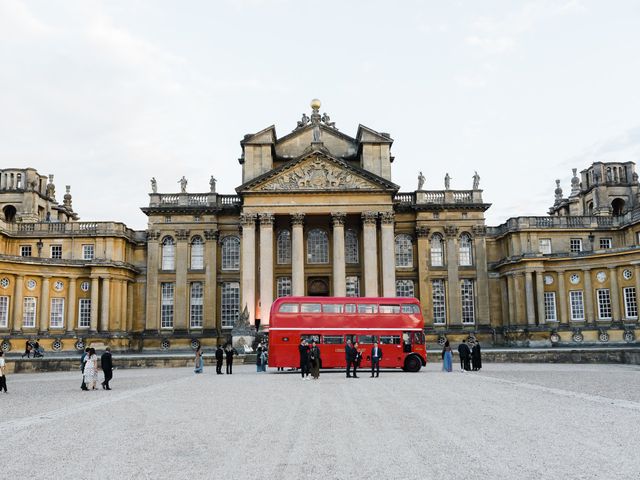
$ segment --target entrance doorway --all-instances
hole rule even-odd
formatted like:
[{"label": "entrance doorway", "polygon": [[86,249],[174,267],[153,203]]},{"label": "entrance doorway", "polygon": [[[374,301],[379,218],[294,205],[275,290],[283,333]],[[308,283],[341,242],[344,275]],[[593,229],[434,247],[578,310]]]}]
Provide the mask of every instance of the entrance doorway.
[{"label": "entrance doorway", "polygon": [[308,279],[307,290],[309,296],[329,296],[330,293],[329,288],[329,281],[328,277],[314,277]]}]

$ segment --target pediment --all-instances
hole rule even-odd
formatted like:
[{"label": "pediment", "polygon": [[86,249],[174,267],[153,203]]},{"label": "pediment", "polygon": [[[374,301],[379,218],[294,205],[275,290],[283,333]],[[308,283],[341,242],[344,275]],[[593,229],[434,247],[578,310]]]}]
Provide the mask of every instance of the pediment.
[{"label": "pediment", "polygon": [[[290,159],[297,158],[305,153],[313,141],[313,125],[309,125],[295,130],[294,131],[278,140],[275,146],[275,150],[277,158]],[[321,141],[323,145],[333,157],[340,158],[345,158],[354,157],[357,153],[357,142],[352,138],[336,129],[321,124],[319,127],[321,137]]]}]

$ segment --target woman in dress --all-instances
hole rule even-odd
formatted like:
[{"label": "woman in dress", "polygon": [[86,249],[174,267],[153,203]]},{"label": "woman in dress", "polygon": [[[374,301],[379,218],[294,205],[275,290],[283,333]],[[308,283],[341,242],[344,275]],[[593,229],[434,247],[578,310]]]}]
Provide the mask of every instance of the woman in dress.
[{"label": "woman in dress", "polygon": [[88,357],[85,364],[84,371],[84,377],[86,388],[92,390],[96,390],[96,386],[98,375],[97,357],[96,352],[94,348],[90,348],[88,353]]},{"label": "woman in dress", "polygon": [[198,374],[203,372],[203,360],[201,347],[199,344],[198,346],[195,353],[195,366],[194,371],[197,375]]},{"label": "woman in dress", "polygon": [[312,343],[311,348],[309,352],[309,356],[311,364],[311,374],[314,379],[318,379],[320,374],[320,351],[315,340]]},{"label": "woman in dress", "polygon": [[443,371],[452,372],[452,352],[449,341],[447,340],[444,345],[442,353],[443,365]]}]

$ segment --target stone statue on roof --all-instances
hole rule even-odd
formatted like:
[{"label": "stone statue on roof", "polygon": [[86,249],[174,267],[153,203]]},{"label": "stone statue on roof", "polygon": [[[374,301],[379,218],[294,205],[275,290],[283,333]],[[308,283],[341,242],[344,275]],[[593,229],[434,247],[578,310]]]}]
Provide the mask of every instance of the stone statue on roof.
[{"label": "stone statue on roof", "polygon": [[422,190],[426,179],[423,174],[421,170],[419,173],[418,180],[418,186],[417,190]]},{"label": "stone statue on roof", "polygon": [[480,177],[477,172],[477,171],[474,172],[473,181],[473,190],[477,190],[479,187]]},{"label": "stone statue on roof", "polygon": [[155,178],[156,177],[152,177],[150,183],[151,181],[151,185],[152,193],[156,194],[157,192],[157,182]]},{"label": "stone statue on roof", "polygon": [[215,193],[216,189],[216,180],[213,175],[210,178],[209,182],[210,186],[210,193]]},{"label": "stone statue on roof", "polygon": [[445,181],[445,189],[448,190],[450,189],[450,184],[451,178],[448,172],[447,172],[445,176],[444,183]]},{"label": "stone statue on roof", "polygon": [[182,193],[186,193],[186,189],[188,181],[187,180],[184,175],[178,182],[179,184],[180,182],[181,192]]}]

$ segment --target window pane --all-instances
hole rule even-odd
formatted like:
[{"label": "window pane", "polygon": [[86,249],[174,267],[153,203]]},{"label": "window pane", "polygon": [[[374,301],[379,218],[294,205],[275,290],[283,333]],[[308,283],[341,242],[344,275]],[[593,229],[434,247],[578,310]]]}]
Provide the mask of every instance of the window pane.
[{"label": "window pane", "polygon": [[465,266],[472,266],[472,242],[470,236],[466,234],[462,234],[460,238],[459,243],[459,261],[460,265]]},{"label": "window pane", "polygon": [[625,313],[627,318],[637,318],[638,316],[636,293],[635,287],[624,288]]},{"label": "window pane", "polygon": [[6,328],[8,325],[9,300],[9,296],[0,296],[0,327]]},{"label": "window pane", "polygon": [[228,236],[223,239],[221,248],[222,260],[222,270],[239,270],[240,266],[240,241],[238,237],[232,236]]},{"label": "window pane", "polygon": [[63,327],[64,315],[64,298],[51,298],[50,325],[51,328],[59,328]]},{"label": "window pane", "polygon": [[344,343],[344,339],[343,336],[339,335],[325,335],[321,337],[324,344],[329,344],[338,345]]},{"label": "window pane", "polygon": [[373,304],[359,304],[358,303],[357,308],[358,313],[363,313],[372,314],[377,312],[377,305]]},{"label": "window pane", "polygon": [[413,245],[411,236],[406,234],[396,235],[395,242],[395,257],[396,267],[413,267]]},{"label": "window pane", "polygon": [[199,270],[204,269],[204,240],[199,236],[197,236],[192,239],[191,248],[191,270]]},{"label": "window pane", "polygon": [[94,257],[94,246],[92,245],[83,245],[83,259],[86,260],[92,260]]},{"label": "window pane", "polygon": [[328,237],[326,231],[319,229],[314,229],[309,231],[307,242],[307,262],[311,264],[325,264],[329,262],[328,255]]},{"label": "window pane", "polygon": [[287,230],[283,230],[278,234],[277,243],[277,264],[291,264],[291,233]]},{"label": "window pane", "polygon": [[372,344],[377,341],[377,336],[373,335],[359,335],[358,338],[358,342],[362,344]]},{"label": "window pane", "polygon": [[190,326],[193,328],[198,328],[203,326],[203,286],[202,282],[193,282],[191,285],[190,312]]},{"label": "window pane", "polygon": [[298,304],[290,303],[285,303],[280,305],[279,312],[284,313],[298,313],[299,311],[299,306]]},{"label": "window pane", "polygon": [[420,310],[418,306],[413,304],[403,304],[401,309],[402,313],[409,314],[416,314],[420,313]]},{"label": "window pane", "polygon": [[25,297],[23,305],[23,327],[35,327],[36,311],[36,297]]},{"label": "window pane", "polygon": [[237,319],[239,318],[240,290],[239,282],[224,282],[222,288],[221,317],[223,327],[232,327]]},{"label": "window pane", "polygon": [[284,297],[292,295],[292,284],[291,277],[277,277],[277,297]]},{"label": "window pane", "polygon": [[346,304],[345,307],[345,313],[356,313],[356,305],[354,304]]},{"label": "window pane", "polygon": [[345,262],[348,264],[359,264],[359,259],[358,238],[357,233],[353,230],[350,229],[345,231]]},{"label": "window pane", "polygon": [[169,282],[161,284],[161,328],[173,328],[174,308],[174,284]]},{"label": "window pane", "polygon": [[175,270],[175,244],[173,238],[169,237],[164,237],[162,244],[162,270]]},{"label": "window pane", "polygon": [[545,319],[548,321],[557,321],[556,304],[555,296],[555,292],[545,292],[544,297]]},{"label": "window pane", "polygon": [[380,336],[380,344],[387,345],[399,345],[400,343],[400,336],[390,335],[384,335]]},{"label": "window pane", "polygon": [[572,320],[584,320],[584,310],[583,297],[583,293],[580,289],[580,291],[570,291],[571,317]]},{"label": "window pane", "polygon": [[414,290],[414,284],[413,280],[396,280],[396,297],[415,297]]},{"label": "window pane", "polygon": [[432,300],[433,320],[434,324],[446,324],[446,309],[445,286],[443,279],[432,280]]},{"label": "window pane", "polygon": [[360,290],[359,277],[355,276],[346,276],[346,297],[360,297]]},{"label": "window pane", "polygon": [[90,327],[91,313],[91,299],[84,298],[79,300],[79,313],[78,326],[81,328],[86,328]]},{"label": "window pane", "polygon": [[344,307],[342,304],[323,304],[322,307],[322,311],[325,313],[343,313]]},{"label": "window pane", "polygon": [[431,262],[432,266],[444,266],[444,253],[443,240],[440,235],[437,234],[432,237],[430,244],[431,256]]},{"label": "window pane", "polygon": [[540,253],[545,254],[551,254],[552,252],[551,243],[551,239],[545,238],[541,239],[539,239],[539,249]]},{"label": "window pane", "polygon": [[612,317],[610,289],[597,289],[596,292],[597,292],[598,312],[599,319],[611,319]]},{"label": "window pane", "polygon": [[400,313],[401,309],[400,310],[400,305],[380,305],[379,308],[379,312],[382,314],[386,313],[387,314],[396,314]]},{"label": "window pane", "polygon": [[461,292],[462,314],[462,324],[471,324],[475,322],[474,294],[473,289],[473,281],[468,279],[461,280]]},{"label": "window pane", "polygon": [[317,303],[305,303],[301,304],[301,312],[304,313],[317,313],[321,312],[321,304]]}]

